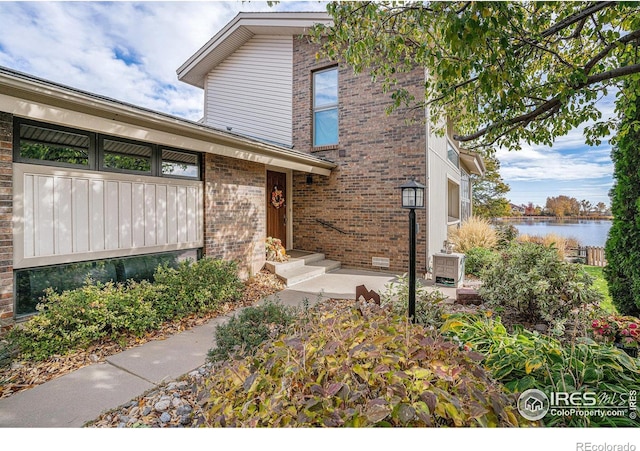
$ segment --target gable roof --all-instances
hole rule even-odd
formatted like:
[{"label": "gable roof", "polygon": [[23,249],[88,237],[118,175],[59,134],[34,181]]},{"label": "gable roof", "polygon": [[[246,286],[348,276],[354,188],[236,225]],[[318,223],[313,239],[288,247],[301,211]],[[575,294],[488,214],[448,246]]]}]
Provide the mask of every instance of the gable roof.
[{"label": "gable roof", "polygon": [[307,12],[259,13],[241,12],[184,63],[176,71],[179,80],[194,86],[204,89],[204,81],[209,72],[248,41],[255,35],[303,35],[317,23],[330,24],[332,19],[326,12]]},{"label": "gable roof", "polygon": [[336,164],[309,154],[215,128],[193,121],[137,106],[42,79],[0,66],[0,112],[7,112],[17,116],[93,131],[183,148],[302,171],[327,175]]}]

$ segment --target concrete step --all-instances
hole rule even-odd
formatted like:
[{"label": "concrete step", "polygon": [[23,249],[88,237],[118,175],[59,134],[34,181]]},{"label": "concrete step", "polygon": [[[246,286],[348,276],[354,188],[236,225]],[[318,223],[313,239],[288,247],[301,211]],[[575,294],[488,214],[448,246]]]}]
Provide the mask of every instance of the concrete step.
[{"label": "concrete step", "polygon": [[321,253],[315,253],[295,250],[290,252],[291,259],[286,262],[266,262],[266,269],[273,273],[283,281],[288,287],[308,280],[329,272],[339,269],[341,266],[341,262],[332,260],[325,259],[325,255]]},{"label": "concrete step", "polygon": [[296,284],[316,277],[325,273],[325,269],[323,267],[304,266],[287,269],[283,271],[279,271],[276,273],[277,277],[281,279],[288,287]]},{"label": "concrete step", "polygon": [[307,266],[312,267],[321,267],[325,269],[325,272],[330,272],[341,268],[341,262],[333,260],[323,259],[324,260],[317,261],[307,264]]}]

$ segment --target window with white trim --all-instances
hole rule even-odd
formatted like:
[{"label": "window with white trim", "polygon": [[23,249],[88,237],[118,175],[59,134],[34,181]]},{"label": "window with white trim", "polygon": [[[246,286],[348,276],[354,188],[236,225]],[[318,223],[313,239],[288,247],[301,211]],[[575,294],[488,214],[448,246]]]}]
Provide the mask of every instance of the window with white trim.
[{"label": "window with white trim", "polygon": [[313,146],[318,147],[329,146],[338,144],[338,70],[336,66],[332,68],[319,71],[313,73]]}]

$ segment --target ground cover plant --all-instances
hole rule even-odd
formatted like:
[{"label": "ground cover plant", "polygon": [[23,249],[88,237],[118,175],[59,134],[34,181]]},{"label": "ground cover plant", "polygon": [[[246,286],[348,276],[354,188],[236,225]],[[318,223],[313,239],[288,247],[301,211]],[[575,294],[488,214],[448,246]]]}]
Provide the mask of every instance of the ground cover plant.
[{"label": "ground cover plant", "polygon": [[213,361],[219,361],[231,358],[238,358],[252,353],[261,343],[270,338],[275,338],[284,332],[293,322],[297,316],[297,309],[285,306],[276,301],[268,301],[263,304],[245,308],[238,314],[233,316],[227,323],[217,326],[215,333],[215,340],[216,346],[209,351],[208,358]]},{"label": "ground cover plant", "polygon": [[531,424],[514,411],[514,400],[476,362],[481,356],[458,349],[456,345],[430,335],[424,327],[407,321],[406,316],[397,316],[384,309],[370,307],[359,309],[330,310],[319,312],[312,311],[293,333],[265,342],[257,348],[255,354],[240,360],[227,361],[206,380],[210,396],[205,407],[209,426],[224,427],[284,427],[459,426],[515,426]]},{"label": "ground cover plant", "polygon": [[[628,407],[627,398],[631,392],[640,390],[640,366],[637,360],[612,346],[598,343],[586,337],[576,338],[571,344],[565,344],[552,337],[527,330],[521,327],[509,334],[498,318],[486,315],[455,314],[450,316],[442,327],[442,331],[463,346],[478,352],[484,356],[482,362],[485,368],[511,392],[518,393],[535,387],[547,394],[554,392],[581,393],[591,392],[608,399],[598,399],[602,405],[618,405]],[[587,415],[556,416],[548,415],[544,419],[546,426],[566,426],[577,427],[600,426],[640,426],[637,418]]]},{"label": "ground cover plant", "polygon": [[541,323],[549,326],[552,332],[558,335],[563,335],[565,324],[576,310],[590,306],[597,307],[603,296],[592,286],[593,280],[580,266],[562,261],[559,257],[555,247],[527,242],[514,244],[501,252],[499,259],[484,272],[482,285],[478,291],[489,307],[513,311],[521,322],[532,326]]},{"label": "ground cover plant", "polygon": [[238,278],[236,265],[231,262],[205,258],[196,262],[184,261],[177,268],[159,267],[155,275],[155,282],[131,282],[124,284],[94,284],[89,281],[83,287],[58,294],[50,290],[38,306],[39,313],[18,327],[11,330],[7,336],[8,342],[17,346],[20,359],[42,360],[53,355],[66,353],[75,349],[84,348],[102,339],[125,340],[130,336],[139,337],[148,331],[156,329],[163,321],[180,319],[188,315],[213,311],[225,302],[240,299],[244,285]]}]

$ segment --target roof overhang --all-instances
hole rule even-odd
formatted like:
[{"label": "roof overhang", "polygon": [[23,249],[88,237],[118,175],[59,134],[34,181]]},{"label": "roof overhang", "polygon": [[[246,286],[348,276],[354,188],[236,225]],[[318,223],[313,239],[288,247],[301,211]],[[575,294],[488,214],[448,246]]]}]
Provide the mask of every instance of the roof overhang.
[{"label": "roof overhang", "polygon": [[329,175],[336,164],[305,153],[216,129],[199,123],[168,115],[71,88],[0,67],[0,111],[45,122],[164,145],[220,155],[304,172]]},{"label": "roof overhang", "polygon": [[241,12],[176,70],[178,79],[196,87],[204,88],[206,76],[209,72],[248,41],[255,35],[305,35],[315,24],[329,24],[333,21],[326,12],[256,13]]},{"label": "roof overhang", "polygon": [[472,152],[464,150],[460,150],[460,158],[463,165],[468,173],[477,175],[482,176],[486,170],[483,159],[479,154]]}]

